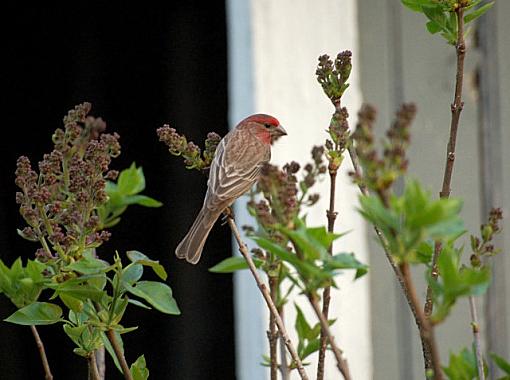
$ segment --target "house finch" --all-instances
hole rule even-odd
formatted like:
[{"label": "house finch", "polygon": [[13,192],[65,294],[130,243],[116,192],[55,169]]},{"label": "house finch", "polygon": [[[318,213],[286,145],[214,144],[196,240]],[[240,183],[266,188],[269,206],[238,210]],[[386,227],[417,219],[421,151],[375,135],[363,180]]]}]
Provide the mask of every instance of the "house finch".
[{"label": "house finch", "polygon": [[208,187],[202,208],[190,229],[175,251],[177,258],[185,258],[188,262],[195,264],[199,261],[205,242],[212,227],[223,211],[248,190],[257,181],[262,165],[270,160],[271,152],[271,144],[275,138],[287,134],[276,118],[263,114],[257,114],[248,117],[242,121],[220,141],[209,169]]}]

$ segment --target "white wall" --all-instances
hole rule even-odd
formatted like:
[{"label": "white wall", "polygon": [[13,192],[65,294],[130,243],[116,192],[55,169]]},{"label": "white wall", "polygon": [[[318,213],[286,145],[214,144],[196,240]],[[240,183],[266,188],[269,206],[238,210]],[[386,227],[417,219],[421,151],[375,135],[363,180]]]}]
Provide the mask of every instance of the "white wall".
[{"label": "white wall", "polygon": [[[274,146],[273,162],[280,164],[294,159],[302,163],[309,161],[311,146],[323,143],[333,108],[314,77],[318,55],[326,53],[332,56],[345,49],[352,50],[354,64],[350,82],[343,104],[351,111],[351,128],[361,101],[358,71],[358,52],[356,0],[322,0],[318,1],[300,0],[251,0],[229,0],[228,5],[230,56],[231,126],[249,113],[261,112],[276,115],[289,134]],[[355,379],[372,379],[369,296],[368,279],[353,282],[351,274],[345,274],[338,280],[339,290],[334,292],[330,316],[338,319],[333,328],[338,343],[344,351]],[[265,336],[267,314],[252,283],[252,279],[244,274],[236,277],[236,305],[238,365],[238,378],[243,379],[262,379],[259,364],[260,353],[267,352]],[[352,231],[335,245],[335,252],[353,251],[362,262],[368,262],[365,227],[355,210],[358,192],[346,176],[348,159],[338,180],[337,205],[339,216],[336,227],[337,232]],[[310,225],[326,225],[327,197],[329,186],[327,179],[317,187],[325,197],[308,217]],[[328,356],[327,379],[340,378],[332,356]],[[289,304],[285,322],[292,331],[295,315],[293,309]],[[304,298],[297,300],[307,311],[309,321],[316,321]],[[316,367],[315,362],[306,368],[311,377],[315,376]],[[236,216],[241,217],[243,208],[238,206]],[[267,369],[263,373],[267,378]]]}]

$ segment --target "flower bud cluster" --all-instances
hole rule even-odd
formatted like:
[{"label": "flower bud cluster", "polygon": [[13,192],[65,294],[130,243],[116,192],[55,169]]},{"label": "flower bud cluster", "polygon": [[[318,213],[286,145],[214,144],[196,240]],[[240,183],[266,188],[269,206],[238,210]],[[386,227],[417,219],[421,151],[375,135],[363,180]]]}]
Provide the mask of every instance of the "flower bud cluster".
[{"label": "flower bud cluster", "polygon": [[16,193],[16,201],[20,206],[20,212],[28,225],[20,231],[20,235],[28,240],[42,242],[44,249],[37,249],[36,256],[40,259],[49,260],[55,256],[52,250],[60,256],[80,256],[86,249],[98,247],[111,236],[107,231],[97,232],[100,222],[96,209],[107,201],[106,179],[115,179],[119,172],[109,170],[110,161],[120,154],[119,135],[104,133],[107,124],[101,119],[88,116],[91,108],[90,103],[84,103],[77,106],[64,117],[64,129],[58,128],[54,133],[52,138],[54,145],[53,151],[43,156],[43,160],[38,163],[38,172],[34,170],[29,159],[24,156],[18,158],[15,183],[22,190]]}]

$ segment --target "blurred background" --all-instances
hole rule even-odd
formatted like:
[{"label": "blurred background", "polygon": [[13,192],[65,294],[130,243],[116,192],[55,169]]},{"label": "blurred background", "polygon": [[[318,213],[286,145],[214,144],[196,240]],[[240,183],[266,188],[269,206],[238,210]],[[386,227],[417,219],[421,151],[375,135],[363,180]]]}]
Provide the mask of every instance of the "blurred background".
[{"label": "blurred background", "polygon": [[[168,282],[183,314],[177,317],[135,308],[128,309],[125,326],[139,325],[139,330],[124,336],[128,363],[144,352],[152,379],[265,379],[268,371],[259,365],[266,348],[266,311],[250,276],[243,273],[235,276],[212,274],[207,269],[233,253],[228,227],[216,225],[207,243],[203,258],[196,267],[176,259],[173,252],[200,208],[207,183],[199,173],[187,172],[157,139],[155,130],[166,122],[198,143],[212,130],[222,135],[248,114],[262,112],[275,115],[290,134],[275,147],[274,162],[282,163],[292,159],[305,162],[312,145],[322,143],[333,110],[314,77],[317,56],[327,53],[332,56],[345,49],[352,50],[354,68],[344,102],[349,110],[351,127],[355,126],[358,107],[368,101],[378,108],[378,133],[383,134],[400,102],[413,101],[418,105],[418,117],[412,128],[411,175],[420,178],[435,195],[439,192],[445,157],[455,73],[455,50],[440,38],[426,33],[425,19],[404,9],[397,0],[326,0],[314,1],[229,0],[225,2],[171,1],[159,6],[119,5],[34,6],[4,5],[1,20],[4,69],[2,77],[4,136],[0,141],[0,259],[10,265],[17,256],[32,257],[36,247],[17,236],[16,229],[23,225],[15,203],[14,173],[17,156],[26,155],[35,163],[52,148],[51,135],[69,109],[84,101],[92,102],[92,114],[106,120],[109,131],[121,134],[122,155],[111,166],[120,170],[134,162],[143,167],[147,183],[146,194],[165,203],[161,209],[130,207],[100,252],[105,257],[134,248],[160,261],[169,273]],[[463,197],[466,227],[475,232],[493,205],[501,207],[507,216],[510,212],[510,153],[503,148],[510,142],[509,115],[510,62],[509,28],[510,2],[497,1],[493,9],[483,16],[468,42],[464,102],[451,195]],[[342,277],[331,312],[338,320],[334,327],[356,379],[423,379],[421,352],[417,332],[388,264],[355,211],[357,194],[346,175],[341,175],[337,208],[340,212],[337,231],[353,230],[342,243],[342,250],[350,250],[372,267],[367,277],[355,283]],[[495,259],[495,280],[480,309],[486,349],[508,358],[510,315],[510,262],[504,252]],[[42,378],[42,370],[29,328],[0,322],[0,378],[9,380]],[[58,325],[39,328],[56,379],[86,378],[86,366],[83,359],[72,353],[72,344]],[[467,300],[438,331],[443,358],[471,344]],[[326,224],[323,202],[309,216],[314,224]],[[0,296],[0,319],[5,318],[15,310],[8,300]],[[510,233],[503,231],[497,244],[504,249],[510,247]],[[107,378],[122,378],[108,361]],[[241,203],[236,213],[241,224],[248,220]],[[332,359],[327,378],[338,378]],[[287,323],[293,326],[293,314],[289,312]]]}]

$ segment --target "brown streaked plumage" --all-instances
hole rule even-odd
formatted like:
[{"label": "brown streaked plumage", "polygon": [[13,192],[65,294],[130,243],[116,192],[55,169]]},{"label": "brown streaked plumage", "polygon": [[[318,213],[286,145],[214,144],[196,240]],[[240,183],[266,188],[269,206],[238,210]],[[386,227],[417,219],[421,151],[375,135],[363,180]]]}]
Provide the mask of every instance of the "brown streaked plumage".
[{"label": "brown streaked plumage", "polygon": [[271,154],[271,144],[275,138],[287,134],[276,118],[263,114],[257,114],[248,117],[242,121],[220,141],[211,164],[209,174],[208,187],[202,208],[190,229],[175,251],[177,257],[186,260],[194,265],[199,261],[205,242],[212,227],[223,211],[248,190],[257,181],[262,165],[270,160]]}]

